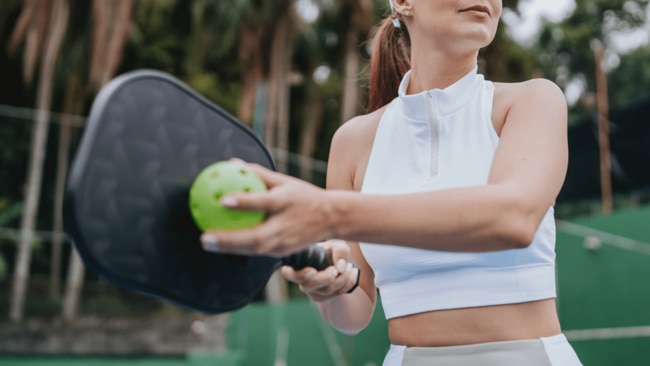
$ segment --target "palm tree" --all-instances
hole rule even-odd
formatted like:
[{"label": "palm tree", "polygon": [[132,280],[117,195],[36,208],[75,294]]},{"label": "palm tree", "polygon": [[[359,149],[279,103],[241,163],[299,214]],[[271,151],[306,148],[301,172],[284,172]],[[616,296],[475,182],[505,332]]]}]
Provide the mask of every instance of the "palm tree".
[{"label": "palm tree", "polygon": [[23,310],[29,276],[29,269],[31,257],[31,243],[33,238],[42,178],[42,172],[49,122],[49,116],[55,67],[67,27],[70,9],[68,0],[54,0],[46,2],[42,2],[35,0],[27,0],[24,4],[22,12],[14,29],[10,44],[10,51],[15,51],[24,41],[25,78],[26,82],[31,82],[37,61],[40,56],[40,68],[36,104],[37,112],[32,137],[25,203],[21,221],[19,245],[16,256],[10,307],[10,319],[15,322],[21,321],[23,317]]},{"label": "palm tree", "polygon": [[[90,64],[87,90],[93,94],[97,92],[114,76],[121,61],[124,48],[132,22],[133,0],[94,0],[92,6],[92,16],[93,24]],[[75,320],[82,288],[85,270],[81,258],[74,249],[71,254],[66,284],[63,307],[63,316],[65,320],[70,321]],[[63,149],[60,153],[59,177],[67,175],[67,164],[63,163],[67,156],[69,141],[65,135],[69,135],[69,126],[62,126],[61,144]],[[61,214],[62,208],[63,183],[57,189],[58,194],[56,211],[57,215]],[[71,80],[69,86],[72,93],[79,87]],[[70,108],[78,108],[72,104]]]},{"label": "palm tree", "polygon": [[359,78],[361,61],[360,46],[366,39],[373,24],[374,18],[374,4],[372,0],[339,0],[339,13],[342,18],[346,20],[344,24],[345,28],[344,43],[344,83],[342,95],[341,124],[349,120],[360,112],[360,89]]}]

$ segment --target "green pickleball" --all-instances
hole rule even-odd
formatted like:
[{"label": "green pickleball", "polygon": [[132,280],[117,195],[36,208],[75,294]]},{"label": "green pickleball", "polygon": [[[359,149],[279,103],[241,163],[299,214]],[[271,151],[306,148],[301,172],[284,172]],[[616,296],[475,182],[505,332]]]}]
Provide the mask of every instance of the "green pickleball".
[{"label": "green pickleball", "polygon": [[198,227],[203,231],[212,229],[229,230],[241,229],[253,227],[264,220],[264,212],[235,210],[224,207],[220,202],[222,197],[229,193],[260,191],[267,190],[264,182],[249,168],[244,165],[226,161],[212,164],[199,173],[192,185],[189,197],[189,206],[194,220]]}]

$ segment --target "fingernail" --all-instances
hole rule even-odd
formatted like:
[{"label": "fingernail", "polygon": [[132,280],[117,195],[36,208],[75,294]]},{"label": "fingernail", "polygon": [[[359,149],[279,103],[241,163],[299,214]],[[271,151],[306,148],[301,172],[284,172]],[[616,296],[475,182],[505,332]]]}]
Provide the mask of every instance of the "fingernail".
[{"label": "fingernail", "polygon": [[219,248],[218,241],[216,237],[216,236],[209,234],[204,234],[201,238],[204,250],[212,252],[219,252]]},{"label": "fingernail", "polygon": [[347,270],[352,269],[354,267],[352,263],[353,262],[348,262],[347,265]]},{"label": "fingernail", "polygon": [[225,196],[220,201],[223,206],[228,207],[236,207],[237,205],[237,201],[234,197],[226,196]]},{"label": "fingernail", "polygon": [[235,157],[234,157],[229,160],[233,163],[243,164],[247,163],[243,160]]},{"label": "fingernail", "polygon": [[310,271],[308,272],[304,275],[304,279],[308,280],[309,279],[313,278],[316,274],[318,272],[314,271]]},{"label": "fingernail", "polygon": [[331,271],[332,273],[335,277],[339,275],[340,272],[339,272],[337,268],[332,268]]},{"label": "fingernail", "polygon": [[339,273],[343,273],[346,269],[347,265],[347,261],[344,259],[340,259],[337,261],[336,268]]}]

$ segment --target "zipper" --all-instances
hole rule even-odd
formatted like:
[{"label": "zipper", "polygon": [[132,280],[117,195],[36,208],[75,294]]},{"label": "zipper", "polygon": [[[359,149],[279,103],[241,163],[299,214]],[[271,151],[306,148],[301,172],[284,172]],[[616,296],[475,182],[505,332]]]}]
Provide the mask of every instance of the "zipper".
[{"label": "zipper", "polygon": [[430,130],[430,163],[429,172],[430,178],[434,178],[438,175],[439,169],[439,120],[437,116],[435,95],[433,91],[427,91],[428,103],[428,110]]}]

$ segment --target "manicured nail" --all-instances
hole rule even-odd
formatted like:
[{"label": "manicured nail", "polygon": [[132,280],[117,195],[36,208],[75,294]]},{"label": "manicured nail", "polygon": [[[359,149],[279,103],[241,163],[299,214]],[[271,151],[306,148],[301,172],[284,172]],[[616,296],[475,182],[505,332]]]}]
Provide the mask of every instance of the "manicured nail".
[{"label": "manicured nail", "polygon": [[337,269],[339,273],[343,273],[346,269],[347,265],[347,261],[344,259],[339,259],[336,264],[336,269]]},{"label": "manicured nail", "polygon": [[234,157],[229,160],[233,163],[242,164],[246,164],[246,162],[244,160]]},{"label": "manicured nail", "polygon": [[237,201],[234,197],[226,196],[225,196],[220,201],[223,206],[228,207],[236,207],[238,202]]},{"label": "manicured nail", "polygon": [[339,275],[340,272],[339,272],[337,268],[333,267],[332,268],[331,270],[330,270],[335,277]]},{"label": "manicured nail", "polygon": [[311,271],[307,272],[304,276],[304,279],[308,280],[312,278],[316,275],[317,271]]},{"label": "manicured nail", "polygon": [[201,238],[204,250],[212,252],[219,252],[219,248],[218,241],[216,237],[216,236],[209,234],[204,234]]}]

